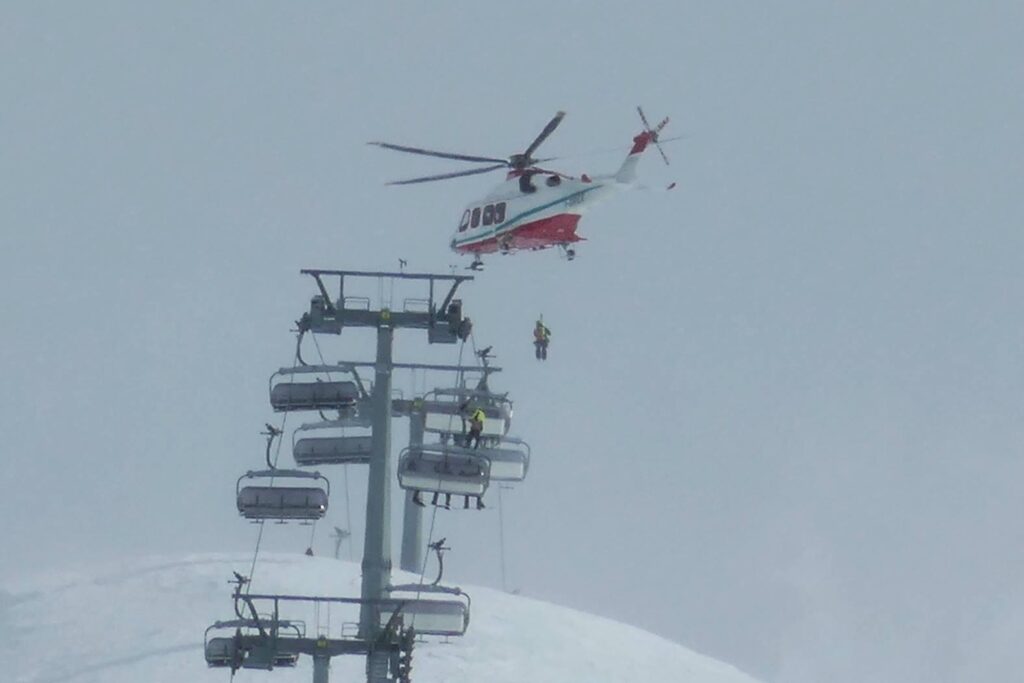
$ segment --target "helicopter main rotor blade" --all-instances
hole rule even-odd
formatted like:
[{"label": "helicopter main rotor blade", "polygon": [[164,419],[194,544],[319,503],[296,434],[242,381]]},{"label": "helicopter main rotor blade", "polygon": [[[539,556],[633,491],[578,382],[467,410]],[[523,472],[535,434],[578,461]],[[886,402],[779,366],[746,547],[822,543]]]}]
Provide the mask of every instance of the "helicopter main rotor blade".
[{"label": "helicopter main rotor blade", "polygon": [[507,167],[507,163],[502,160],[502,163],[476,169],[455,172],[388,182],[387,185],[404,185],[435,181],[465,176],[485,173]]},{"label": "helicopter main rotor blade", "polygon": [[670,165],[669,159],[663,150],[659,142],[656,139],[654,142],[656,148],[660,154],[663,160],[666,165]]},{"label": "helicopter main rotor blade", "polygon": [[565,115],[565,111],[559,111],[551,120],[528,148],[522,153],[522,157],[529,161],[532,154],[543,142],[558,126]]},{"label": "helicopter main rotor blade", "polygon": [[637,105],[637,110],[644,126],[646,130],[651,131],[651,127],[641,107]]},{"label": "helicopter main rotor blade", "polygon": [[507,160],[498,158],[477,156],[434,151],[421,148],[399,145],[377,141],[372,141],[367,144],[403,152],[436,157],[455,160],[485,163],[500,163],[507,166]]}]

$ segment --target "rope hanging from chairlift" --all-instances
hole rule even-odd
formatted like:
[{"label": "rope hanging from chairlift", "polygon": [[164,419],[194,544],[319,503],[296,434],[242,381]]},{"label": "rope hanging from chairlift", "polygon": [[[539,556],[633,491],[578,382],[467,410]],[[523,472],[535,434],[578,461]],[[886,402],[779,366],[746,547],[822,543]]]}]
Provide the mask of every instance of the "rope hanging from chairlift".
[{"label": "rope hanging from chairlift", "polygon": [[[246,585],[246,594],[250,593],[253,578],[260,550],[265,528],[265,520],[258,521],[259,526],[259,530],[249,574],[248,576],[249,580]],[[277,447],[271,469],[276,469],[276,468],[283,439],[278,439]],[[282,420],[281,427],[276,430],[278,435],[283,434],[287,419],[287,412],[285,412]],[[268,442],[268,465],[270,445]],[[272,486],[274,478],[269,478]],[[268,437],[272,440],[274,436]]]}]

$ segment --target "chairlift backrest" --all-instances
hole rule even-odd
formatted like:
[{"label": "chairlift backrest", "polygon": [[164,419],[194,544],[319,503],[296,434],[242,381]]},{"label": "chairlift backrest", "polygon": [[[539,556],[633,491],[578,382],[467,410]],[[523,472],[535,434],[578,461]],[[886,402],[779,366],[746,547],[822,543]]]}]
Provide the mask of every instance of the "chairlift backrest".
[{"label": "chairlift backrest", "polygon": [[476,452],[490,461],[490,477],[491,481],[514,482],[524,481],[528,470],[530,459],[530,449],[528,444],[520,439],[513,437],[504,437],[496,440],[498,445],[492,446],[481,446]]},{"label": "chairlift backrest", "polygon": [[[296,429],[293,434],[293,456],[298,466],[313,466],[323,464],[368,464],[372,445],[372,433],[360,429],[355,434],[345,431],[351,425],[347,419],[340,420],[329,420],[304,424]],[[330,436],[306,436],[312,433],[328,431],[336,432]]]},{"label": "chairlift backrest", "polygon": [[470,450],[450,447],[442,444],[411,446],[403,450],[400,456],[397,471],[400,487],[405,489],[457,495],[482,496],[485,492],[489,483],[490,462],[484,457]]},{"label": "chairlift backrest", "polygon": [[293,446],[293,456],[297,466],[313,466],[325,464],[337,465],[368,464],[372,445],[372,436],[339,436],[337,437],[304,437],[295,442]]},{"label": "chairlift backrest", "polygon": [[216,637],[209,640],[205,647],[205,658],[209,668],[233,668],[268,669],[274,667],[293,667],[297,665],[299,654],[295,653],[261,651],[251,652],[246,656],[239,652],[236,640],[232,637]]},{"label": "chairlift backrest", "polygon": [[428,392],[424,398],[425,402],[435,402],[445,404],[454,404],[456,412],[461,405],[468,403],[475,408],[479,407],[485,410],[490,417],[503,417],[510,420],[513,412],[513,404],[507,393],[497,393],[484,389],[474,389],[463,387],[454,388],[438,388]]},{"label": "chairlift backrest", "polygon": [[204,648],[205,659],[209,667],[233,667],[241,663],[240,659],[237,659],[238,655],[236,640],[232,637],[215,637],[208,640]]},{"label": "chairlift backrest", "polygon": [[506,400],[489,403],[481,401],[472,401],[464,409],[465,401],[451,400],[440,400],[427,398],[420,403],[424,416],[424,428],[427,432],[447,434],[463,433],[468,430],[468,411],[478,409],[483,411],[485,417],[482,431],[482,435],[486,437],[504,436],[508,431],[512,414],[511,403]]},{"label": "chairlift backrest", "polygon": [[[268,669],[276,666],[285,667],[296,666],[299,654],[270,650],[266,647],[254,647],[252,642],[254,638],[262,644],[266,639],[258,634],[259,624],[251,619],[241,619],[215,623],[206,629],[204,651],[204,656],[208,666],[212,668],[245,668]],[[278,634],[287,637],[303,637],[305,627],[295,622],[280,620],[276,622]],[[211,631],[225,631],[229,629],[236,629],[240,637],[230,636],[211,636]],[[264,625],[271,626],[272,619],[268,618]]]},{"label": "chairlift backrest", "polygon": [[391,601],[386,601],[381,612],[381,622],[384,626],[391,618],[395,610],[398,610],[404,628],[414,628],[417,635],[453,637],[465,635],[469,622],[469,604],[460,600],[416,599],[405,600],[398,598]]},{"label": "chairlift backrest", "polygon": [[277,412],[307,410],[338,410],[354,406],[359,397],[358,385],[350,381],[315,381],[313,382],[279,382],[271,387],[270,399],[273,409]]}]

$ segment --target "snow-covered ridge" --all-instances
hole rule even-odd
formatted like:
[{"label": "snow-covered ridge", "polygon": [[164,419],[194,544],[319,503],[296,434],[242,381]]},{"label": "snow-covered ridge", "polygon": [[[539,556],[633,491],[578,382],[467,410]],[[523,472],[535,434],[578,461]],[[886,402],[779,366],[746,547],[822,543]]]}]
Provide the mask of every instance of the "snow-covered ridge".
[{"label": "snow-covered ridge", "polygon": [[[22,577],[0,583],[0,660],[5,671],[2,680],[14,683],[89,683],[211,681],[228,682],[227,671],[206,668],[202,651],[203,630],[218,619],[232,619],[229,579],[232,571],[249,573],[251,557],[236,555],[205,555],[176,558],[154,558]],[[733,668],[647,632],[603,618],[490,589],[464,587],[473,596],[471,623],[466,637],[448,643],[433,641],[417,645],[413,667],[414,681],[514,683],[629,682],[669,680],[691,683],[756,683],[753,679]],[[254,571],[254,591],[353,596],[359,593],[359,565],[330,559],[287,555],[264,555]],[[238,672],[235,681],[310,682],[312,663],[304,657],[297,668]],[[363,681],[363,659],[350,657],[332,660],[331,681]],[[315,623],[336,633],[348,614],[302,614],[312,631]],[[414,581],[416,577],[396,573],[395,582]]]}]

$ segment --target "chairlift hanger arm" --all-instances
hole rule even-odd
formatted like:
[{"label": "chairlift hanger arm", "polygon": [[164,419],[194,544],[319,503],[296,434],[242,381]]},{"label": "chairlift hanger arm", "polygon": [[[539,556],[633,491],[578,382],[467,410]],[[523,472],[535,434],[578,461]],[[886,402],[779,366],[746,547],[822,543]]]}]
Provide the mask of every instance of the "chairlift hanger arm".
[{"label": "chairlift hanger arm", "polygon": [[[319,273],[313,272],[309,272],[315,280],[318,287],[322,295],[328,310],[332,313],[336,312],[335,306],[321,278]],[[339,301],[343,306],[343,296]]]},{"label": "chairlift hanger arm", "polygon": [[365,387],[354,365],[351,369],[351,373],[360,395],[364,400],[368,400],[370,396]]},{"label": "chairlift hanger arm", "polygon": [[[253,623],[258,630],[261,637],[266,637],[266,631],[263,626],[257,611],[251,597],[247,595],[236,595],[236,603],[239,599],[248,606],[251,613]],[[236,613],[241,617],[240,609],[238,610],[236,605]]]},{"label": "chairlift hanger arm", "polygon": [[[433,311],[434,316],[441,315],[445,315],[450,304],[459,285],[465,279],[473,279],[467,276],[462,276],[462,279],[455,279],[447,295],[440,306],[436,311]],[[431,300],[433,297],[431,292],[431,294]]]}]

